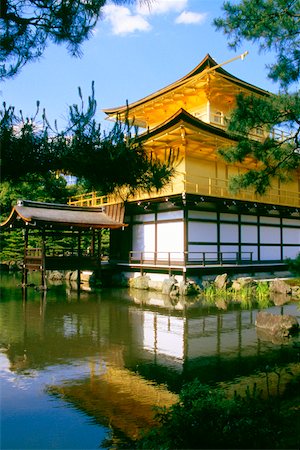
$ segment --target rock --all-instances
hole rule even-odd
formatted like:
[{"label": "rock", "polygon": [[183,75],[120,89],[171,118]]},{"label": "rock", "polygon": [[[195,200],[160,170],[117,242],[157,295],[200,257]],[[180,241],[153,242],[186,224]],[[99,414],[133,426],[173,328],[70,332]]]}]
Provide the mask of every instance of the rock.
[{"label": "rock", "polygon": [[171,276],[170,278],[163,280],[162,287],[162,293],[168,295],[170,295],[170,292],[175,289],[175,285],[179,284],[177,282],[177,281],[174,276]]},{"label": "rock", "polygon": [[77,270],[70,273],[70,275],[69,280],[72,281],[77,281],[78,276],[78,272]]},{"label": "rock", "polygon": [[258,340],[270,342],[275,345],[280,345],[285,344],[289,341],[289,337],[285,336],[281,336],[278,334],[273,334],[262,328],[257,328],[256,331]]},{"label": "rock", "polygon": [[148,290],[149,288],[149,280],[150,280],[149,276],[145,275],[142,275],[135,278],[131,278],[129,281],[129,286],[137,289]]},{"label": "rock", "polygon": [[300,286],[292,286],[291,290],[292,288],[291,294],[293,298],[300,299]]},{"label": "rock", "polygon": [[171,291],[170,291],[169,295],[171,299],[175,299],[177,304],[178,300],[179,294],[179,288],[178,284],[174,284],[172,287]]},{"label": "rock", "polygon": [[179,285],[179,294],[184,296],[188,296],[197,295],[199,294],[201,290],[199,286],[193,281],[187,280],[189,281],[184,282],[183,280]]},{"label": "rock", "polygon": [[93,272],[91,271],[82,271],[80,277],[81,281],[84,282],[89,283],[92,277],[94,277]]},{"label": "rock", "polygon": [[208,287],[212,286],[212,283],[210,281],[206,280],[202,281],[202,287],[204,290],[210,288]]},{"label": "rock", "polygon": [[281,306],[285,304],[290,302],[291,298],[288,295],[275,292],[271,294],[271,300],[273,301],[274,305],[279,306]]},{"label": "rock", "polygon": [[295,333],[299,330],[299,324],[295,316],[287,315],[276,315],[262,311],[259,311],[256,317],[255,323],[256,327],[263,329],[267,332],[275,336],[280,337],[286,337],[291,335]]},{"label": "rock", "polygon": [[243,288],[248,288],[252,287],[254,283],[252,278],[250,277],[242,277],[234,280],[233,279],[232,285],[232,289],[236,291],[238,291],[242,289]]},{"label": "rock", "polygon": [[62,280],[63,278],[63,274],[61,272],[57,271],[51,271],[48,276],[48,279],[51,280]]},{"label": "rock", "polygon": [[225,273],[221,275],[219,275],[217,276],[214,281],[214,284],[217,289],[225,289],[226,287],[228,275]]},{"label": "rock", "polygon": [[220,298],[222,299],[216,299],[215,304],[218,309],[227,310],[228,306],[226,299]]},{"label": "rock", "polygon": [[282,294],[290,294],[291,292],[291,287],[286,283],[282,280],[278,278],[276,278],[270,282],[270,292],[274,292]]},{"label": "rock", "polygon": [[163,282],[161,281],[157,281],[149,280],[149,289],[155,291],[162,292],[163,284]]},{"label": "rock", "polygon": [[65,274],[65,279],[69,281],[70,281],[71,277],[73,272],[71,271],[67,271]]}]

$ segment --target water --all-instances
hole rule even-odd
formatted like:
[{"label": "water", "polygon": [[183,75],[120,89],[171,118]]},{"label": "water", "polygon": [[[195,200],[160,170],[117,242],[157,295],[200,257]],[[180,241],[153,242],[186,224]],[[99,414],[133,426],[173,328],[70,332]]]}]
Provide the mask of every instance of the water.
[{"label": "water", "polygon": [[[228,382],[251,374],[267,365],[293,363],[299,359],[298,351],[292,340],[274,343],[257,334],[254,323],[257,310],[244,310],[238,305],[225,310],[181,300],[175,301],[159,294],[125,289],[105,289],[101,291],[76,291],[76,285],[50,285],[49,292],[40,292],[31,287],[27,289],[26,298],[20,286],[20,274],[1,274],[0,327],[1,417],[1,449],[78,449],[121,448],[128,438],[135,439],[143,427],[151,427],[153,420],[152,404],[171,405],[184,382],[196,377],[206,383]],[[280,307],[270,306],[270,312],[296,315],[300,322],[300,311],[297,303],[291,303]],[[32,274],[29,282],[39,283]]]}]

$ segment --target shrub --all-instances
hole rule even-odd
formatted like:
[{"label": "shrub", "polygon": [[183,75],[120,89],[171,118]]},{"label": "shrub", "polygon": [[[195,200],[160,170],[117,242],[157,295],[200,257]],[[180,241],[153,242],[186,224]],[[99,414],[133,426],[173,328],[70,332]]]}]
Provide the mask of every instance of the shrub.
[{"label": "shrub", "polygon": [[157,409],[156,417],[160,423],[159,427],[153,429],[139,440],[136,448],[143,449],[220,449],[250,449],[278,448],[281,419],[279,409],[273,407],[270,400],[262,400],[256,391],[243,397],[235,395],[232,399],[226,398],[225,393],[219,389],[213,389],[200,383],[197,379],[183,388],[180,394],[179,402],[168,409],[164,408]]}]

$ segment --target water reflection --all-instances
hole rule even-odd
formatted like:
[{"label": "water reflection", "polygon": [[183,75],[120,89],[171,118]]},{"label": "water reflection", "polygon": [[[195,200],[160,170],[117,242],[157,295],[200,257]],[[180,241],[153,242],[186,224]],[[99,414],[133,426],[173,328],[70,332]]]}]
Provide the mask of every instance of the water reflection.
[{"label": "water reflection", "polygon": [[[225,311],[213,306],[168,297],[155,292],[121,289],[106,289],[102,291],[77,290],[77,285],[54,284],[48,292],[38,292],[32,286],[22,298],[18,277],[2,278],[0,310],[0,339],[2,352],[6,359],[6,378],[30,388],[36,379],[46,396],[59,400],[60,410],[71,404],[105,427],[107,434],[110,426],[116,431],[124,432],[130,437],[136,437],[141,428],[153,425],[153,414],[152,405],[169,405],[176,401],[176,395],[183,382],[197,377],[203,382],[214,383],[253,373],[258,368],[268,365],[297,361],[298,356],[291,340],[275,344],[257,335],[255,325],[256,310],[243,310],[238,306],[231,306]],[[299,315],[296,303],[269,307],[272,312]],[[86,448],[82,437],[82,448]]]}]

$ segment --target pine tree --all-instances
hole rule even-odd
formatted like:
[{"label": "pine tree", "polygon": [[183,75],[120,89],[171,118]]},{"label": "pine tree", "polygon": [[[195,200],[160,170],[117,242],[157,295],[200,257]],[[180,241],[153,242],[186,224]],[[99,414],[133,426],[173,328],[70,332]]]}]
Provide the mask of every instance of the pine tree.
[{"label": "pine tree", "polygon": [[[60,1],[52,0],[42,1],[28,0],[24,1],[12,0],[1,0],[0,17],[0,79],[10,78],[16,74],[29,62],[34,62],[41,57],[49,42],[57,44],[66,44],[69,53],[74,56],[81,56],[81,44],[90,37],[101,15],[101,10],[108,0],[78,0]],[[112,0],[116,5],[135,1],[137,0]]]},{"label": "pine tree", "polygon": [[[245,40],[257,43],[261,51],[273,51],[276,59],[273,64],[267,67],[269,77],[280,84],[280,92],[276,95],[271,94],[266,97],[258,98],[253,95],[247,96],[240,94],[237,98],[237,106],[229,119],[227,131],[238,139],[238,144],[228,149],[219,151],[228,163],[243,162],[246,158],[250,157],[257,161],[257,168],[231,179],[231,189],[236,191],[242,188],[253,187],[258,194],[263,194],[276,178],[283,182],[291,179],[300,166],[300,102],[299,91],[295,90],[300,76],[300,49],[299,45],[300,31],[300,0],[242,0],[238,3],[225,2],[223,6],[225,17],[214,20],[217,29],[221,29],[230,40],[228,45],[235,50]],[[261,128],[266,135],[260,143],[249,138],[251,130]]]}]

